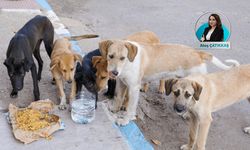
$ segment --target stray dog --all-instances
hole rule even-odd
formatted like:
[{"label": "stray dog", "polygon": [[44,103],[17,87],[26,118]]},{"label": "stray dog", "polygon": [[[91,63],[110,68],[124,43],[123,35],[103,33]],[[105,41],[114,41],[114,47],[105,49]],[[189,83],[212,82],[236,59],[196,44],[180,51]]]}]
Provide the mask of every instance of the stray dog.
[{"label": "stray dog", "polygon": [[[250,65],[241,65],[243,66],[236,67],[229,70],[203,75],[197,75],[189,76],[185,78],[181,79],[170,79],[166,81],[166,96],[173,92],[174,105],[174,109],[177,114],[182,115],[188,113],[190,117],[190,127],[189,140],[188,144],[181,146],[181,150],[205,150],[205,146],[207,137],[212,119],[211,113],[226,107],[243,99],[247,98],[250,103]],[[244,130],[245,132],[250,134],[250,127],[246,127]]]},{"label": "stray dog", "polygon": [[143,78],[145,82],[156,79],[162,79],[168,76],[174,75],[183,76],[194,73],[207,73],[205,61],[209,61],[219,67],[223,69],[228,69],[234,66],[240,64],[236,61],[232,60],[227,60],[227,62],[231,62],[234,65],[228,66],[224,64],[219,60],[215,57],[208,53],[196,50],[190,47],[182,45],[172,44],[153,44],[139,43],[130,41],[120,40],[107,40],[99,43],[99,48],[101,51],[103,57],[107,59],[108,63],[107,71],[111,73],[113,77],[116,77],[116,92],[115,100],[113,106],[109,109],[113,112],[119,111],[124,99],[125,93],[128,88],[128,98],[129,100],[127,110],[127,114],[122,118],[118,118],[115,122],[119,125],[125,125],[129,123],[129,121],[135,119],[137,104],[138,104],[140,87]]},{"label": "stray dog", "polygon": [[[15,35],[11,40],[9,44],[6,56],[7,56],[6,60],[5,60],[4,64],[7,68],[13,89],[10,95],[12,98],[16,98],[18,95],[18,91],[23,90],[23,82],[26,72],[31,71],[33,82],[33,88],[34,86],[33,92],[35,101],[40,99],[40,94],[39,90],[38,83],[41,79],[41,75],[43,66],[43,62],[40,53],[40,45],[43,40],[49,58],[51,55],[54,37],[54,29],[51,23],[47,17],[43,16],[37,15],[25,24]],[[37,74],[37,69],[35,63],[33,59],[32,54],[33,54],[37,61],[39,66]]]},{"label": "stray dog", "polygon": [[76,91],[76,84],[74,79],[75,65],[76,61],[81,61],[82,58],[81,55],[73,53],[71,49],[71,45],[68,39],[66,38],[60,38],[62,39],[57,39],[54,44],[53,50],[51,56],[51,60],[50,69],[52,73],[53,77],[53,79],[55,79],[58,90],[60,101],[59,109],[66,109],[66,97],[64,91],[64,82],[67,81],[68,83],[72,83],[71,90],[70,98],[69,99],[71,104],[72,99],[75,97]]},{"label": "stray dog", "polygon": [[[97,49],[93,51],[84,56],[82,64],[78,63],[76,69],[75,78],[77,86],[77,93],[82,90],[82,85],[84,85],[85,86],[87,90],[96,95],[96,102],[98,99],[98,92],[104,90],[108,82],[108,90],[105,95],[112,97],[113,97],[114,93],[115,85],[116,84],[115,80],[111,79],[109,81],[109,75],[107,71],[107,60],[102,57],[99,49]],[[138,32],[130,35],[125,38],[133,41],[137,41],[154,44],[155,43],[159,43],[159,39],[153,32],[147,31],[141,31],[143,32]]]}]

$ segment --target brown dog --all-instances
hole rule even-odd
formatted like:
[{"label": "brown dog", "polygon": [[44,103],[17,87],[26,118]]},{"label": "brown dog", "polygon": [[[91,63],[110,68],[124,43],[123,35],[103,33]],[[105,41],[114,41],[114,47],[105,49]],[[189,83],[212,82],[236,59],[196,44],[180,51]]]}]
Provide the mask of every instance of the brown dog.
[{"label": "brown dog", "polygon": [[80,63],[82,58],[80,55],[73,53],[71,49],[71,45],[68,39],[64,38],[60,38],[62,39],[57,39],[54,44],[53,50],[51,56],[51,60],[50,69],[52,73],[54,80],[55,78],[57,89],[58,87],[58,92],[60,100],[60,104],[59,109],[66,109],[66,97],[64,91],[64,82],[67,81],[68,83],[72,83],[71,90],[70,99],[69,97],[70,102],[75,96],[76,92],[76,84],[74,79],[75,65],[76,61],[80,61]]},{"label": "brown dog", "polygon": [[[211,113],[226,107],[239,101],[246,98],[250,101],[250,65],[241,65],[243,66],[236,67],[229,70],[203,75],[197,75],[189,76],[185,78],[181,79],[170,79],[166,81],[166,96],[173,92],[174,105],[174,109],[179,115],[183,115],[188,113],[190,117],[190,125],[189,140],[188,144],[181,146],[181,150],[205,150],[205,146],[207,137],[212,119]],[[243,130],[247,133],[250,133],[250,127],[247,127]]]}]

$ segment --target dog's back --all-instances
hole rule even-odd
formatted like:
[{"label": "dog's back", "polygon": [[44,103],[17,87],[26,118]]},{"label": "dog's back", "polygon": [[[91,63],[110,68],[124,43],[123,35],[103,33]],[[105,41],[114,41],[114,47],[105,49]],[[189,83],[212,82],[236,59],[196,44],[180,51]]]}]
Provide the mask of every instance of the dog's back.
[{"label": "dog's back", "polygon": [[[21,34],[26,36],[29,40],[30,41],[39,41],[41,42],[43,40],[47,52],[50,58],[51,54],[54,37],[54,29],[52,24],[49,19],[45,16],[43,16],[37,15],[25,24],[16,34]],[[35,48],[37,45],[38,47],[37,42],[31,42],[29,43],[33,51]]]},{"label": "dog's back", "polygon": [[250,65],[241,65],[241,66],[233,68],[229,70],[212,73],[203,75],[195,75],[187,77],[186,78],[192,81],[195,81],[199,83],[203,88],[203,92],[202,99],[209,99],[212,105],[214,111],[235,103],[235,101],[237,101],[250,97]]},{"label": "dog's back", "polygon": [[148,31],[140,31],[142,32],[137,32],[126,37],[125,40],[133,41],[136,42],[140,42],[153,44],[160,43],[160,40],[154,32]]},{"label": "dog's back", "polygon": [[59,38],[61,39],[57,39],[54,44],[53,49],[51,56],[51,60],[52,59],[58,56],[58,55],[62,55],[66,53],[72,53],[71,49],[71,45],[69,41],[65,38]]}]

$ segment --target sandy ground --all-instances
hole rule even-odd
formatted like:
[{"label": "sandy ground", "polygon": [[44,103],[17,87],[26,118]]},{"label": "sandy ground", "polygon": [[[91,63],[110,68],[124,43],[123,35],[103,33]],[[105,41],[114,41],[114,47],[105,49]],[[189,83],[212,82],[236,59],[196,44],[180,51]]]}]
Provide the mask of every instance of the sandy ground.
[{"label": "sandy ground", "polygon": [[[162,42],[186,44],[193,47],[197,47],[197,40],[194,33],[194,29],[195,23],[200,16],[208,11],[216,11],[221,12],[226,15],[231,23],[232,31],[230,41],[232,46],[231,50],[208,50],[221,59],[235,58],[242,64],[250,62],[250,55],[248,43],[250,36],[250,31],[248,30],[250,23],[250,17],[248,12],[250,4],[247,0],[239,1],[230,0],[228,1],[199,1],[165,0],[151,1],[153,0],[139,0],[117,1],[111,0],[99,1],[95,0],[89,1],[87,0],[83,1],[77,0],[73,3],[68,0],[64,1],[58,0],[48,0],[57,14],[61,17],[79,21],[88,31],[96,33],[100,35],[102,39],[107,39],[120,38],[137,31],[146,30],[154,31],[160,38]],[[188,124],[174,113],[173,111],[171,98],[157,93],[158,81],[151,83],[150,90],[146,93],[141,93],[138,111],[139,118],[136,122],[142,130],[148,140],[154,139],[161,142],[161,146],[155,146],[155,149],[166,150],[177,150],[182,144],[186,144],[188,137]],[[207,150],[248,150],[250,146],[250,136],[243,133],[242,128],[250,124],[250,111],[248,102],[242,100],[242,102],[215,113],[213,115],[214,120],[211,126],[207,142]],[[209,63],[209,72],[217,71],[217,68]],[[71,31],[77,33],[77,29],[68,27]]]},{"label": "sandy ground", "polygon": [[[194,1],[190,2],[181,0],[139,0],[135,1],[131,0],[124,1],[106,0],[101,1],[95,0],[76,0],[73,2],[69,0],[48,0],[54,10],[73,34],[77,34],[85,32],[99,34],[102,39],[107,39],[120,38],[137,31],[146,30],[154,31],[160,38],[163,43],[178,43],[196,47],[196,38],[194,34],[194,28],[197,18],[205,12],[214,10],[222,12],[229,18],[232,28],[232,33],[230,40],[232,46],[232,50],[211,50],[209,51],[221,59],[233,58],[239,60],[241,64],[250,63],[249,41],[250,37],[249,27],[250,23],[249,9],[250,4],[247,0],[237,1],[233,0],[225,1]],[[188,139],[188,124],[173,112],[171,98],[157,93],[158,82],[156,81],[151,83],[150,90],[146,93],[141,93],[138,111],[138,118],[137,123],[142,130],[149,142],[152,139],[159,140],[161,144],[154,149],[165,150],[177,150],[181,145],[186,143]],[[242,132],[243,127],[250,125],[250,106],[245,100],[239,103],[213,114],[213,122],[210,129],[207,145],[207,150],[248,150],[250,146],[250,136]],[[27,77],[23,90],[19,94],[22,99],[14,100],[9,98],[9,94],[11,90],[10,82],[5,67],[0,67],[1,84],[0,89],[1,98],[19,105],[24,106],[30,102],[33,95],[31,77]],[[45,61],[42,79],[39,85],[41,93],[41,98],[50,97],[56,102],[55,87],[50,84],[51,75],[48,69],[49,63]],[[95,40],[88,40],[79,42],[82,49],[91,50],[97,48],[99,39]],[[13,35],[5,35],[0,37],[2,41],[8,42]],[[4,21],[0,21],[1,27],[0,31],[10,27],[4,25]],[[209,64],[209,72],[217,71],[218,69]],[[6,44],[0,44],[0,49],[7,49]],[[41,52],[43,58],[48,57],[43,49]],[[0,55],[0,59],[4,61],[5,55]],[[42,91],[52,91],[45,95]],[[4,104],[0,104],[1,107],[5,108]],[[14,32],[18,29],[12,29]],[[23,100],[28,103],[22,103]],[[25,22],[27,20],[19,20]],[[12,19],[10,17],[5,19]]]}]

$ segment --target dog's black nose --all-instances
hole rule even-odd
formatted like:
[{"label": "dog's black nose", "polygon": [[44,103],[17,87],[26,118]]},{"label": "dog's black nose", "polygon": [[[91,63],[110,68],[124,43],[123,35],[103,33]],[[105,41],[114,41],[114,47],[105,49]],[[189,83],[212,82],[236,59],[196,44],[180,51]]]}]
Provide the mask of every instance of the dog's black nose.
[{"label": "dog's black nose", "polygon": [[70,84],[71,82],[72,84],[72,80],[71,80],[66,81]]},{"label": "dog's black nose", "polygon": [[116,76],[118,75],[118,72],[116,71],[112,71],[112,74]]},{"label": "dog's black nose", "polygon": [[179,113],[183,112],[186,108],[185,107],[185,106],[179,104],[175,104],[174,106],[174,110],[178,112]]}]

